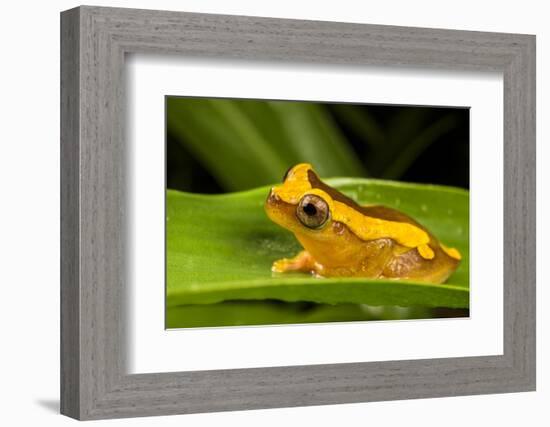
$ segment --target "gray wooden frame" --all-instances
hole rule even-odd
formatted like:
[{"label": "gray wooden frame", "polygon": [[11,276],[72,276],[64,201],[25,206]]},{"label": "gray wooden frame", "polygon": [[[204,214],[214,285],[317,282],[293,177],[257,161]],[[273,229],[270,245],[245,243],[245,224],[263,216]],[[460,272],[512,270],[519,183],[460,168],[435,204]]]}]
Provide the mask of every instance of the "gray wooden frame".
[{"label": "gray wooden frame", "polygon": [[[61,413],[79,419],[93,419],[282,407],[535,390],[535,36],[477,32],[156,11],[92,7],[85,6],[61,13]],[[367,64],[461,70],[490,70],[504,73],[504,355],[493,356],[416,360],[127,375],[125,368],[125,305],[126,263],[124,103],[125,99],[124,68],[125,53],[164,53],[201,57],[234,58],[358,65]]]}]

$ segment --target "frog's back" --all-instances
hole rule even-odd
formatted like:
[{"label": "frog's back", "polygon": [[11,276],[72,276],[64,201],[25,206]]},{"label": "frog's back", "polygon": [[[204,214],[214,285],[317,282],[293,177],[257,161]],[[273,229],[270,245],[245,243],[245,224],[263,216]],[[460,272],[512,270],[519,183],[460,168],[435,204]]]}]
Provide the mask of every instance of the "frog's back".
[{"label": "frog's back", "polygon": [[415,226],[429,233],[427,229],[411,217],[400,211],[381,205],[363,205],[359,207],[360,212],[369,217],[381,219],[396,222],[407,223]]}]

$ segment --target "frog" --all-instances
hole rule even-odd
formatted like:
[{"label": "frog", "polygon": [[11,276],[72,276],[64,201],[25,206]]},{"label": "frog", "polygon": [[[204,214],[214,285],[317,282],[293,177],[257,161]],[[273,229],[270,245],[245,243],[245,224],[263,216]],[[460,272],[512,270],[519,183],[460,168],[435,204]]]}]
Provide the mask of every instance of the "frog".
[{"label": "frog", "polygon": [[290,168],[284,176],[282,184],[271,187],[264,205],[265,211],[270,220],[294,234],[303,249],[293,257],[273,261],[271,269],[274,274],[294,272],[310,274],[319,278],[344,277],[359,277],[371,279],[408,280],[437,284],[444,283],[459,266],[462,254],[455,248],[445,246],[424,226],[408,215],[396,209],[378,204],[361,204],[321,180],[310,163],[300,163]]}]

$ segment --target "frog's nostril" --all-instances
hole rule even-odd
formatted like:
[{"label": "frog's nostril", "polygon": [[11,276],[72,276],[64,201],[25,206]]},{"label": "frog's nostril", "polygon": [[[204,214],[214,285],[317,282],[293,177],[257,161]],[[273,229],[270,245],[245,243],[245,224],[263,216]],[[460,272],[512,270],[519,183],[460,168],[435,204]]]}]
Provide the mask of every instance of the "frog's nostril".
[{"label": "frog's nostril", "polygon": [[269,194],[268,197],[268,202],[273,203],[279,202],[280,200],[279,196],[271,189]]}]

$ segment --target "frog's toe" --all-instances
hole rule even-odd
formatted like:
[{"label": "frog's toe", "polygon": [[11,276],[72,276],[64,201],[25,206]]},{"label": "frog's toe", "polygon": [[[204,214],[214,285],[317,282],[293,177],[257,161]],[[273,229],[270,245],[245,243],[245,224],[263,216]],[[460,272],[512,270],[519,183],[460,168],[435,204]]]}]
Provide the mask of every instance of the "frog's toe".
[{"label": "frog's toe", "polygon": [[293,271],[311,272],[313,270],[315,262],[311,256],[307,251],[302,251],[292,258],[285,258],[275,261],[272,266],[272,271],[280,273],[284,272]]},{"label": "frog's toe", "polygon": [[289,267],[289,260],[287,259],[281,259],[274,262],[273,263],[271,269],[272,272],[281,273],[288,271]]}]

